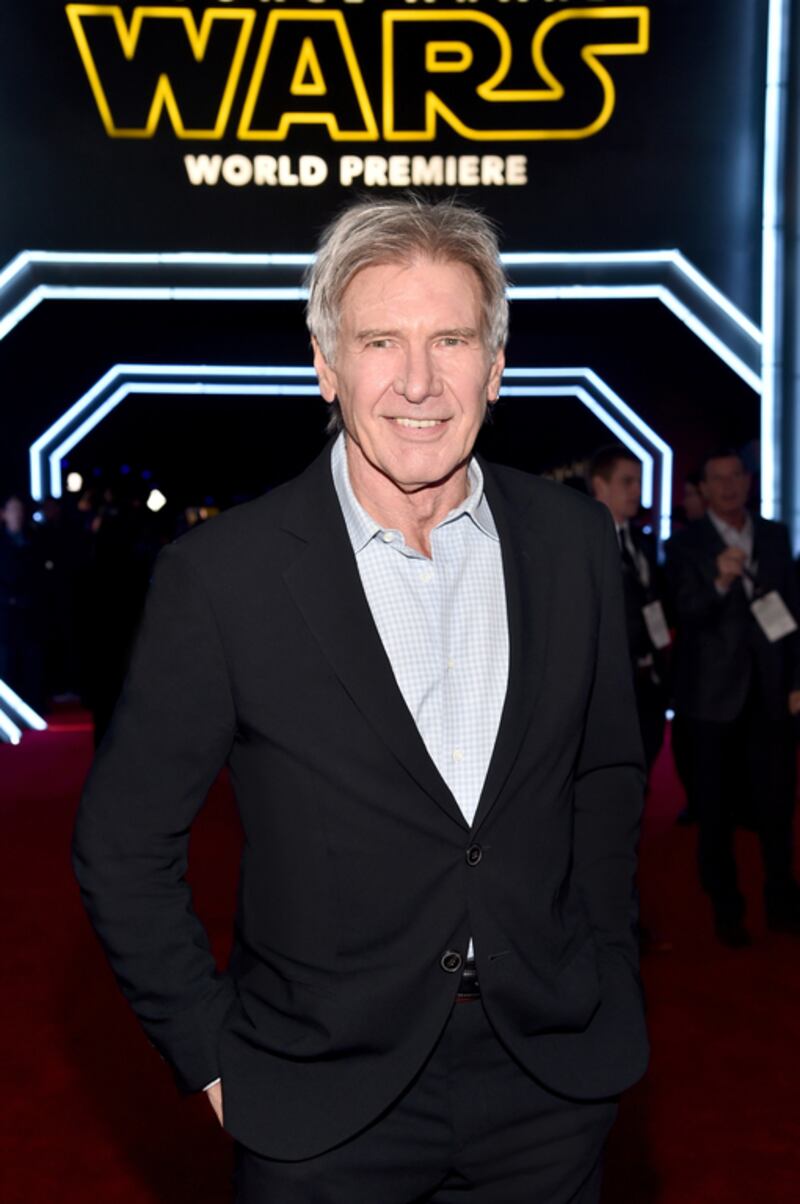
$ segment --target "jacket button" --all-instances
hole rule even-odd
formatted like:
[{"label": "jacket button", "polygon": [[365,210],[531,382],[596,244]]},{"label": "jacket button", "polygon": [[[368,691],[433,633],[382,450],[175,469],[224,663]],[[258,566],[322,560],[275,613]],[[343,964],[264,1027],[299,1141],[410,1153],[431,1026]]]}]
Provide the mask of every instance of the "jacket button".
[{"label": "jacket button", "polygon": [[467,863],[470,867],[474,867],[478,865],[482,859],[483,853],[482,849],[480,845],[474,844],[467,849],[465,854]]},{"label": "jacket button", "polygon": [[457,952],[452,950],[447,950],[443,955],[440,961],[440,964],[443,970],[449,973],[456,973],[461,970],[463,960],[461,955]]}]

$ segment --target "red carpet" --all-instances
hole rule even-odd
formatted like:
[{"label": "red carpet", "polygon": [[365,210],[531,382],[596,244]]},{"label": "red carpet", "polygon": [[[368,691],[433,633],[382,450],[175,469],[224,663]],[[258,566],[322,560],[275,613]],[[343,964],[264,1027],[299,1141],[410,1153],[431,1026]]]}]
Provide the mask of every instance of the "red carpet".
[{"label": "red carpet", "polygon": [[[91,736],[80,716],[66,715],[51,732],[26,735],[21,747],[0,746],[0,809],[4,834],[0,866],[0,918],[4,971],[0,1015],[0,1060],[5,1088],[0,1099],[0,1201],[5,1204],[222,1204],[228,1197],[230,1149],[203,1098],[180,1099],[158,1057],[149,1049],[117,991],[82,913],[67,853],[76,802],[91,755]],[[643,917],[655,936],[672,943],[672,950],[647,955],[644,967],[654,1051],[651,1072],[625,1099],[610,1149],[605,1204],[792,1204],[800,1199],[800,1129],[798,1027],[800,1020],[800,940],[765,933],[755,839],[743,833],[740,849],[755,946],[735,953],[714,944],[707,906],[696,885],[693,862],[694,830],[676,829],[671,820],[682,805],[668,753],[663,753],[649,805],[642,852]],[[223,956],[234,895],[238,829],[226,785],[220,782],[202,815],[193,839],[192,870],[198,908]]]}]

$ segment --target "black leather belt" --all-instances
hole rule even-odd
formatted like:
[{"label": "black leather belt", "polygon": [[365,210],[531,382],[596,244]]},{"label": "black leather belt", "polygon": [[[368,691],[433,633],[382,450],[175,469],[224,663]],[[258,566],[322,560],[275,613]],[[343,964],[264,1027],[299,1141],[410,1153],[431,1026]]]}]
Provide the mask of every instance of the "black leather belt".
[{"label": "black leather belt", "polygon": [[474,1001],[480,999],[481,994],[475,961],[469,960],[464,963],[456,997],[456,1003]]}]

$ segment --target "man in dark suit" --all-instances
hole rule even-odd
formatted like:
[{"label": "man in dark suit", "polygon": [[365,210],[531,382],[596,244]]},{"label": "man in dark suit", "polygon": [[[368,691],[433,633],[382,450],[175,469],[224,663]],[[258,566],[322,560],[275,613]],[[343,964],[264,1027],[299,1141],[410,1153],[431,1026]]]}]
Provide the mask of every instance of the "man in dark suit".
[{"label": "man in dark suit", "polygon": [[698,854],[701,882],[713,905],[717,937],[726,944],[737,948],[751,943],[744,921],[745,903],[738,886],[733,847],[735,808],[741,779],[749,783],[762,850],[767,921],[772,929],[800,933],[800,892],[793,873],[793,816],[795,801],[795,743],[791,716],[800,712],[800,644],[796,624],[800,614],[793,562],[786,527],[751,515],[746,508],[751,480],[737,452],[724,450],[707,457],[701,483],[708,513],[674,537],[668,546],[667,566],[678,622],[675,705],[685,720],[691,761],[690,773],[697,800],[699,828]]},{"label": "man in dark suit", "polygon": [[[504,279],[491,226],[468,208],[411,201],[357,204],[332,223],[311,274],[308,319],[322,392],[338,438],[299,479],[186,535],[160,556],[127,686],[88,783],[76,830],[75,863],[85,902],[127,996],[185,1090],[203,1090],[237,1143],[237,1199],[243,1204],[401,1204],[469,1198],[479,1204],[589,1204],[598,1200],[602,1151],[619,1093],[644,1072],[646,1043],[637,971],[635,851],[644,775],[627,663],[617,544],[606,511],[569,490],[484,463],[471,454],[475,438],[500,385],[507,320]],[[226,972],[218,973],[184,879],[189,827],[222,763],[228,762],[245,832],[234,952]]]},{"label": "man in dark suit", "polygon": [[635,686],[636,700],[648,775],[663,744],[666,710],[669,700],[666,650],[671,642],[664,610],[661,570],[657,560],[655,542],[632,523],[639,513],[641,502],[642,464],[630,450],[618,443],[597,449],[589,463],[587,473],[591,493],[610,510],[616,529],[621,561],[629,651]]}]

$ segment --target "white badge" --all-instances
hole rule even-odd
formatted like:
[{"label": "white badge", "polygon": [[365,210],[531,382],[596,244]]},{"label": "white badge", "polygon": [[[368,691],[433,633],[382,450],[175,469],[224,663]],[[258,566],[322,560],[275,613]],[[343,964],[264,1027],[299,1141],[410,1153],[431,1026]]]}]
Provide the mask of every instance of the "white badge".
[{"label": "white badge", "polygon": [[774,590],[751,603],[751,609],[762,630],[770,642],[775,642],[796,631],[798,626],[785,604],[779,592]]},{"label": "white badge", "polygon": [[671,645],[671,635],[666,620],[663,607],[660,601],[656,600],[643,607],[642,612],[650,639],[656,649],[660,650]]}]

